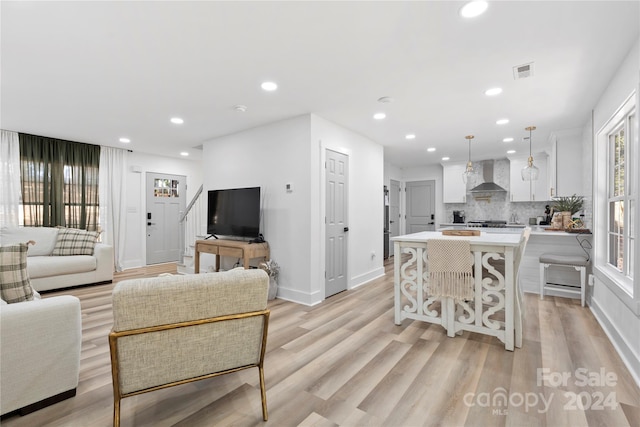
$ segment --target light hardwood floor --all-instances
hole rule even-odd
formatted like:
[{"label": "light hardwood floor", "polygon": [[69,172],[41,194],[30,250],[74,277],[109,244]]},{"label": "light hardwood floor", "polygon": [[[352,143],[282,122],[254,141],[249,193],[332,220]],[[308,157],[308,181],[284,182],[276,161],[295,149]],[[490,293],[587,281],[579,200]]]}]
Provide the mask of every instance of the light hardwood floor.
[{"label": "light hardwood floor", "polygon": [[[525,336],[523,348],[509,353],[497,339],[467,332],[451,339],[440,326],[407,320],[399,327],[393,324],[393,265],[387,262],[385,276],[357,289],[339,294],[314,307],[308,307],[281,300],[270,301],[271,317],[265,366],[269,421],[262,422],[257,369],[250,370],[124,399],[122,403],[122,426],[421,426],[426,425],[455,426],[640,426],[640,391],[588,308],[581,308],[579,301],[548,297],[542,302],[537,295],[525,295]],[[23,417],[13,416],[2,421],[2,427],[35,426],[110,426],[112,422],[112,387],[107,336],[112,325],[111,292],[114,284],[75,289],[43,295],[72,294],[82,299],[83,337],[80,378],[77,396]],[[116,281],[176,271],[174,264],[131,270],[117,275]],[[538,379],[543,369],[554,379],[570,376],[564,383],[553,384]],[[608,376],[608,384],[600,384]],[[583,385],[585,376],[591,380]]]}]

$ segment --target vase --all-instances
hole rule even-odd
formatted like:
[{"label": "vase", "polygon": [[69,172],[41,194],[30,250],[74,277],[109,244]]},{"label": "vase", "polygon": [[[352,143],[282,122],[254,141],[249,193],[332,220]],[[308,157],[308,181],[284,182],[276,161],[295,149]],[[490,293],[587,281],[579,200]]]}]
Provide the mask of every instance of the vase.
[{"label": "vase", "polygon": [[572,220],[572,215],[570,211],[563,211],[561,212],[562,220],[562,228],[565,229],[569,228]]},{"label": "vase", "polygon": [[276,278],[275,278],[271,276],[269,279],[268,298],[268,300],[272,300],[276,298],[277,294],[278,286]]}]

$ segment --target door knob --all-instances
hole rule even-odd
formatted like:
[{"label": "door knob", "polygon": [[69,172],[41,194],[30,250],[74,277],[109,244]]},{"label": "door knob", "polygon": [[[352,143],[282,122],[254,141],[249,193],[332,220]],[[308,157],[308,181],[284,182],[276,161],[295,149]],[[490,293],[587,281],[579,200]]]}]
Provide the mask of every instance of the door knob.
[{"label": "door knob", "polygon": [[148,222],[147,224],[148,226],[155,225],[156,225],[156,223]]},{"label": "door knob", "polygon": [[349,227],[344,227],[343,231],[346,232],[350,231],[349,230]]}]

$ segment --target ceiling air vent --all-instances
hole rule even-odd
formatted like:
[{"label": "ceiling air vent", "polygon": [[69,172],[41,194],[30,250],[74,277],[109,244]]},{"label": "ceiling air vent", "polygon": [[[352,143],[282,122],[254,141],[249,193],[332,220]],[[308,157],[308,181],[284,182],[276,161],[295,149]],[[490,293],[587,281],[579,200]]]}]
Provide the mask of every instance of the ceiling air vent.
[{"label": "ceiling air vent", "polygon": [[521,65],[513,67],[513,71],[514,77],[515,80],[527,78],[532,77],[534,73],[534,63],[532,62],[530,63]]}]

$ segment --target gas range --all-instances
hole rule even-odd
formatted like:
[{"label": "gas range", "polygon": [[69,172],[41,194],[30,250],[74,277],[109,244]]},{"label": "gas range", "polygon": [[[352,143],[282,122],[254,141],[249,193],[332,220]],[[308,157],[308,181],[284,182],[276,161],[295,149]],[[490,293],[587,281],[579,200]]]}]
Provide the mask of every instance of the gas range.
[{"label": "gas range", "polygon": [[498,220],[479,220],[477,221],[468,221],[467,223],[467,227],[490,228],[505,228],[507,223],[506,221]]}]

